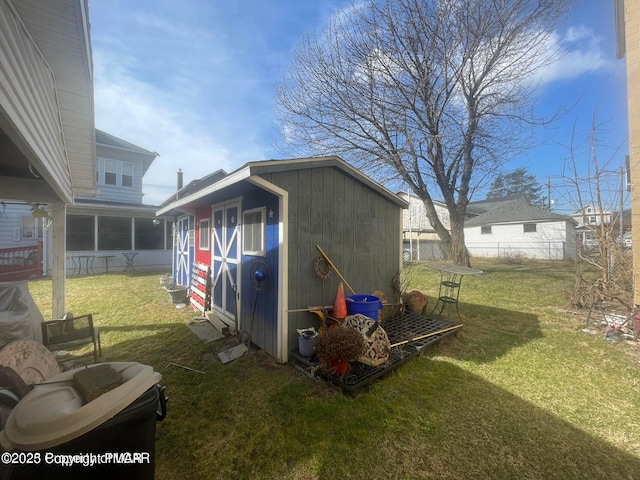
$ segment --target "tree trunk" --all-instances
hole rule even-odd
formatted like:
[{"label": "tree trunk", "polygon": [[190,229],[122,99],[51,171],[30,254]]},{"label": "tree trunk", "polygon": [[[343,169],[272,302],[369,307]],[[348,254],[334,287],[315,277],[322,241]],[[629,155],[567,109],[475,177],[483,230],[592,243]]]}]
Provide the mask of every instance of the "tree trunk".
[{"label": "tree trunk", "polygon": [[463,266],[469,267],[471,266],[468,251],[465,244],[464,235],[464,230],[463,228],[464,224],[462,216],[458,216],[458,218],[450,218],[451,229],[451,233],[450,237],[451,239],[449,255],[449,259],[452,263]]}]

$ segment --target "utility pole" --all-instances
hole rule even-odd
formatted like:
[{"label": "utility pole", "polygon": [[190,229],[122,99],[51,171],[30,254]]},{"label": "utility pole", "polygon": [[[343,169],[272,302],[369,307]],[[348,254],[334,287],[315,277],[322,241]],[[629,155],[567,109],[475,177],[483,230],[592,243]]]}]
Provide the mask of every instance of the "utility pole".
[{"label": "utility pole", "polygon": [[548,197],[547,195],[548,201],[548,210],[551,210],[551,184],[550,177],[548,177],[547,182],[547,189]]}]

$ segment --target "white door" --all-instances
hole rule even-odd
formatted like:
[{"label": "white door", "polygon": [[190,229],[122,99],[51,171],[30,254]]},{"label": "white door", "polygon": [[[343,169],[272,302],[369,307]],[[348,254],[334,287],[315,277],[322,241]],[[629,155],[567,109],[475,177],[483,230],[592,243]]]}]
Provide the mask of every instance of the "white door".
[{"label": "white door", "polygon": [[239,266],[241,257],[240,240],[240,201],[236,201],[227,204],[214,206],[212,214],[213,219],[212,238],[212,293],[211,298],[212,308],[231,321],[235,321],[236,315],[239,317],[240,280],[239,276],[240,270]]},{"label": "white door", "polygon": [[189,285],[190,280],[191,262],[190,246],[189,237],[189,218],[187,217],[178,220],[176,224],[176,240],[177,244],[176,253],[176,276],[175,283],[179,285]]}]

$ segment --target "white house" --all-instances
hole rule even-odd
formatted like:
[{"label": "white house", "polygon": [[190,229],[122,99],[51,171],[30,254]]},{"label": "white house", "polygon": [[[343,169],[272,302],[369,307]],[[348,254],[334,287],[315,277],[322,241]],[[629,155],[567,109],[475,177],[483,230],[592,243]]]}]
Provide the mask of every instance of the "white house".
[{"label": "white house", "polygon": [[[66,275],[101,273],[126,269],[152,269],[166,271],[171,269],[172,234],[173,221],[164,217],[156,217],[157,206],[142,204],[142,178],[158,154],[96,129],[96,152],[97,192],[95,196],[74,196],[74,202],[66,207]],[[34,210],[28,203],[5,200],[0,202],[0,280],[28,278],[42,274],[51,274],[51,260],[53,239],[51,233],[51,219],[37,215],[47,210],[44,206]]]},{"label": "white house", "polygon": [[471,256],[496,257],[510,255],[522,255],[528,258],[563,260],[574,258],[576,254],[575,223],[571,217],[532,206],[523,198],[499,202],[492,202],[491,208],[479,215],[466,221],[464,226],[465,242]]},{"label": "white house", "polygon": [[611,223],[613,216],[613,212],[606,210],[602,211],[597,207],[593,205],[589,205],[571,214],[571,217],[575,220],[577,228],[581,228],[587,226],[597,226],[603,224],[601,223],[607,224]]},{"label": "white house", "polygon": [[172,237],[173,220],[163,217],[156,217],[157,206],[143,204],[142,181],[144,175],[158,154],[145,149],[100,130],[96,129],[96,151],[97,193],[94,197],[76,196],[73,204],[67,207],[66,225],[67,273],[98,273],[126,269],[154,269],[166,271],[171,270]]},{"label": "white house", "polygon": [[[410,194],[406,192],[397,192],[396,195],[406,201],[409,205],[407,209],[403,210],[403,256],[404,260],[434,260],[442,258],[443,253],[439,248],[440,240],[435,230],[431,225],[426,213],[426,209],[422,200],[415,195]],[[446,229],[450,229],[449,213],[444,203],[438,201],[433,201],[438,217]]]},{"label": "white house", "polygon": [[606,235],[610,235],[619,241],[620,237],[620,224],[622,219],[623,240],[625,246],[631,247],[631,213],[629,210],[623,211],[621,219],[619,211],[615,212],[607,210],[601,211],[597,206],[589,205],[585,207],[578,210],[571,215],[576,223],[576,232],[578,244],[584,247],[592,247],[598,244],[597,237],[601,236],[600,230],[602,225],[606,226],[603,230]]}]

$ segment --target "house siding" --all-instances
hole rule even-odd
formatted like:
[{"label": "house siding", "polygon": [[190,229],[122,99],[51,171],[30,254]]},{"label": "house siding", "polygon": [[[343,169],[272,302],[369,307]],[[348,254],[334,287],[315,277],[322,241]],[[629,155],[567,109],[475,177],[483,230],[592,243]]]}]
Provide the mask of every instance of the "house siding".
[{"label": "house siding", "polygon": [[[41,174],[47,176],[57,193],[63,200],[70,201],[72,188],[67,168],[67,161],[54,75],[40,51],[25,30],[22,20],[10,3],[3,0],[0,4],[0,29],[3,35],[3,40],[0,44],[0,63],[3,67],[0,71],[0,123],[17,145],[28,145],[33,157],[29,159],[36,165],[42,165],[39,169]],[[21,198],[12,194],[14,188],[21,189],[22,179],[9,178],[6,185],[0,183],[5,195],[11,198]]]},{"label": "house siding", "polygon": [[[35,236],[25,235],[23,229],[22,218],[25,217],[31,218],[31,208],[27,205],[21,205],[5,204],[4,208],[0,203],[0,249],[5,248],[9,248],[25,246],[34,246],[39,241],[43,240],[42,236],[38,236],[38,232],[35,232]],[[43,219],[36,219],[36,222],[42,224]],[[45,229],[41,228],[38,230],[42,231]]]},{"label": "house siding", "polygon": [[[95,161],[93,83],[90,44],[88,28],[88,5],[86,0],[51,0],[44,2],[37,0],[18,0],[14,4],[35,43],[53,71],[55,79],[55,97],[49,98],[49,91],[46,100],[47,108],[42,108],[43,98],[37,98],[38,109],[54,116],[55,130],[52,123],[47,130],[39,130],[49,135],[43,141],[45,145],[53,145],[63,150],[37,155],[43,163],[55,162],[55,180],[65,183],[67,197],[63,199],[70,203],[72,194],[92,195],[95,191]],[[43,91],[29,87],[28,97]],[[32,85],[30,77],[24,85]],[[67,157],[62,157],[64,149]],[[3,6],[8,2],[0,1]]]},{"label": "house siding", "polygon": [[563,222],[526,222],[536,224],[536,232],[524,233],[524,223],[502,224],[491,224],[491,234],[482,234],[482,226],[464,227],[465,241],[467,248],[472,256],[485,257],[498,257],[513,254],[519,254],[531,258],[558,260],[565,260],[575,257],[575,233],[573,224],[564,220]]},{"label": "house siding", "polygon": [[[408,201],[409,205],[408,209],[403,210],[403,230],[405,239],[418,239],[439,240],[438,236],[431,224],[427,216],[426,209],[422,200],[414,195],[409,195],[405,193],[399,193],[398,196]],[[434,202],[434,206],[437,215],[444,227],[448,230],[450,229],[450,220],[449,213],[445,205],[439,202]]]},{"label": "house siding", "polygon": [[640,0],[626,0],[623,2],[625,31],[625,52],[627,75],[628,128],[630,167],[630,178],[632,197],[631,203],[632,219],[632,233],[634,276],[634,305],[640,305],[640,282],[638,278],[640,274],[640,248],[636,248],[640,243],[640,194],[638,190],[640,186],[640,83],[638,79],[640,75]]},{"label": "house siding", "polygon": [[[98,172],[98,181],[99,199],[102,201],[109,201],[125,203],[142,203],[142,188],[143,166],[143,160],[134,157],[125,159],[118,159],[119,155],[113,153],[104,153],[97,158]],[[117,174],[117,185],[112,185],[105,184],[104,176],[106,160],[116,160]],[[133,183],[131,187],[122,186],[123,162],[132,164],[133,168]]]}]

